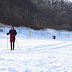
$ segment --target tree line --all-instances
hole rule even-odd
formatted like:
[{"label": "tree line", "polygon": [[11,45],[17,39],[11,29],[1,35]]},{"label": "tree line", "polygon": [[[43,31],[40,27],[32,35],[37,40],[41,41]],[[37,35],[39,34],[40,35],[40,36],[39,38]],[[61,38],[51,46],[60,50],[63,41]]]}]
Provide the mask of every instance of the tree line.
[{"label": "tree line", "polygon": [[60,30],[60,29],[67,30],[72,30],[72,19],[71,21],[72,17],[72,3],[64,0],[0,0],[0,22],[8,25],[20,26],[24,26],[29,27],[35,29],[43,29],[50,28]]}]

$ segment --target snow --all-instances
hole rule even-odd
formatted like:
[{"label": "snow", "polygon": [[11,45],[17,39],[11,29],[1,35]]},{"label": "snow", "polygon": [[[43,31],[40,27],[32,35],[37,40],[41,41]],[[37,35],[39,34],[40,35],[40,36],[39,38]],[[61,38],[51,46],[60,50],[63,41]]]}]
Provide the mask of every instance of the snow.
[{"label": "snow", "polygon": [[[17,29],[18,35],[16,36],[15,49],[14,51],[10,51],[9,35],[8,37],[6,34],[10,28],[9,27],[5,27],[5,32],[0,32],[0,72],[72,72],[72,36],[71,32],[66,31],[62,31],[61,34],[70,35],[70,37],[59,38],[59,37],[55,39],[52,38],[53,35],[59,36],[59,32],[55,30],[50,29],[48,30],[42,30],[36,31],[28,28],[22,27],[24,28],[20,27],[19,28],[15,27],[16,31]],[[30,31],[34,33],[33,37],[31,34],[31,37],[27,37],[27,35],[28,35]],[[46,35],[45,36],[46,37],[42,36],[44,37],[41,37],[41,34],[46,34],[48,33],[49,35],[48,39]],[[7,46],[7,36],[8,38],[8,49]],[[38,32],[40,36],[38,38]],[[18,42],[18,46],[17,44]]]}]

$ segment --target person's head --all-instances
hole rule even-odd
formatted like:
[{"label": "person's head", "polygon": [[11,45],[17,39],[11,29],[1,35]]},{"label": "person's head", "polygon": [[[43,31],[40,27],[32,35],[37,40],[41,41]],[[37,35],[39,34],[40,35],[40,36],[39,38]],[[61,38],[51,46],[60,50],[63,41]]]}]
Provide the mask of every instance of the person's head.
[{"label": "person's head", "polygon": [[11,28],[13,31],[14,27],[14,26],[12,26]]}]

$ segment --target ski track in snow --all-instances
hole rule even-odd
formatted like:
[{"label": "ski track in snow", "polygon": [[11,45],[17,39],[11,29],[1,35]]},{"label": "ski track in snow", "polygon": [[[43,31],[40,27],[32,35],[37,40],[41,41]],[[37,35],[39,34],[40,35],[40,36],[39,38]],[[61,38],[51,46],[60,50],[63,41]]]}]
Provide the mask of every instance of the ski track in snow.
[{"label": "ski track in snow", "polygon": [[[40,40],[30,39],[18,40],[18,42],[20,50],[18,48],[16,42],[15,45],[15,51],[10,51],[10,44],[8,44],[8,51],[7,49],[7,45],[6,41],[8,40],[4,39],[0,39],[1,40],[0,42],[1,46],[0,44],[0,51],[1,49],[0,54],[0,72],[72,72],[72,45],[71,41],[58,41],[50,40],[52,41],[48,40],[41,40],[39,39]],[[9,43],[9,40],[8,41]]]}]

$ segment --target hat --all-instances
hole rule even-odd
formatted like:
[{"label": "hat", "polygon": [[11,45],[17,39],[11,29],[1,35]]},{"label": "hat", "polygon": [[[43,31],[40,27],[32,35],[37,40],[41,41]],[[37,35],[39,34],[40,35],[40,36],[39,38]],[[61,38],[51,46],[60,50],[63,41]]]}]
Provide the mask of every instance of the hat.
[{"label": "hat", "polygon": [[12,27],[14,27],[13,25]]}]

